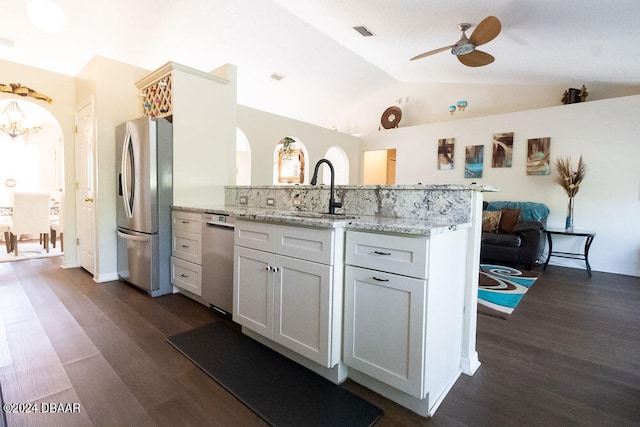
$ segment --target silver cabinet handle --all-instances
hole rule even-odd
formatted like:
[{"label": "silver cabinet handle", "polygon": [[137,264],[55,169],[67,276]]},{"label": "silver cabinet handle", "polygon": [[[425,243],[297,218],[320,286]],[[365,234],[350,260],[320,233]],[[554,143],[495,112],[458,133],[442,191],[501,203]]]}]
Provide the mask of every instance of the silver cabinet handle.
[{"label": "silver cabinet handle", "polygon": [[183,248],[189,248],[189,245],[183,245],[185,244],[181,245]]},{"label": "silver cabinet handle", "polygon": [[186,278],[190,276],[183,274],[181,274],[181,278],[182,277]]},{"label": "silver cabinet handle", "polygon": [[389,279],[378,278],[378,277],[373,276],[372,279],[381,282],[389,282]]},{"label": "silver cabinet handle", "polygon": [[377,251],[378,250],[374,251],[374,254],[381,255],[383,255],[388,256],[392,254],[389,252],[385,252]]},{"label": "silver cabinet handle", "polygon": [[276,272],[280,271],[280,268],[276,267],[275,268],[274,266],[273,271]]},{"label": "silver cabinet handle", "polygon": [[267,266],[265,270],[269,272],[272,271],[272,267],[271,266]]}]

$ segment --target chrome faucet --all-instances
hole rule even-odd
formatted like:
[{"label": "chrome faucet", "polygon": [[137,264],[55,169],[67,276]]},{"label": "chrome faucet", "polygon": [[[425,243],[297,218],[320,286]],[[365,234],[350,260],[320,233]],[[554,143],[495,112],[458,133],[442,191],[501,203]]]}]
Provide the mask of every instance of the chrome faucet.
[{"label": "chrome faucet", "polygon": [[335,174],[333,165],[329,160],[325,159],[320,159],[316,164],[314,170],[313,176],[310,182],[311,185],[316,185],[317,181],[318,170],[321,163],[326,163],[329,167],[331,175],[330,184],[329,214],[335,214],[335,208],[338,207],[338,208],[342,207],[342,202],[336,202],[334,197],[335,187],[334,182],[334,178]]}]

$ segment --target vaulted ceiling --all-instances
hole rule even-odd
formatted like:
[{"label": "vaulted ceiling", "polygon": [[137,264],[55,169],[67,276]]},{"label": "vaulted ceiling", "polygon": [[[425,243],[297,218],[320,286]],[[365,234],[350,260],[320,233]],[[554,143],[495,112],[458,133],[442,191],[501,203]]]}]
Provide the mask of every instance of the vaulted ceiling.
[{"label": "vaulted ceiling", "polygon": [[[397,82],[504,84],[562,84],[575,81],[640,85],[640,46],[637,42],[640,4],[637,0],[444,0],[90,0],[52,0],[66,14],[66,28],[60,33],[48,34],[35,27],[28,19],[26,7],[30,0],[3,0],[0,18],[0,58],[74,76],[96,54],[152,70],[171,60],[204,71],[209,71],[225,63],[238,65],[238,100],[241,104],[314,123],[321,123],[324,117]],[[415,61],[408,59],[420,53],[455,43],[460,38],[459,23],[470,22],[469,37],[480,20],[490,15],[497,16],[503,25],[499,37],[479,48],[495,57],[493,64],[476,68],[466,67],[447,51]],[[365,25],[375,36],[363,37],[352,27]],[[270,78],[274,72],[285,77],[280,81]]]}]

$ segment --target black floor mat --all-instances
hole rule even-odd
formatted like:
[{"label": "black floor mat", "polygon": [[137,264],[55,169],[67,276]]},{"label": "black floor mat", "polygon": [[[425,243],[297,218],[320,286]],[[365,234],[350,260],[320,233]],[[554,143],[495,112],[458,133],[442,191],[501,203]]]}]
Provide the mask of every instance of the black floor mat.
[{"label": "black floor mat", "polygon": [[168,341],[194,363],[265,420],[275,426],[371,426],[382,414],[382,410],[337,385],[336,385],[243,334],[226,323],[220,321],[166,338]]}]

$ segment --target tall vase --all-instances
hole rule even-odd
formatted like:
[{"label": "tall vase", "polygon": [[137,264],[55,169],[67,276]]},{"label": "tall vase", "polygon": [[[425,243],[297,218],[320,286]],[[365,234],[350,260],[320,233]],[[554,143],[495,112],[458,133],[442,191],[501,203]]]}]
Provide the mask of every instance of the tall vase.
[{"label": "tall vase", "polygon": [[573,231],[574,225],[574,197],[569,197],[567,212],[565,226],[565,230],[571,232]]}]

